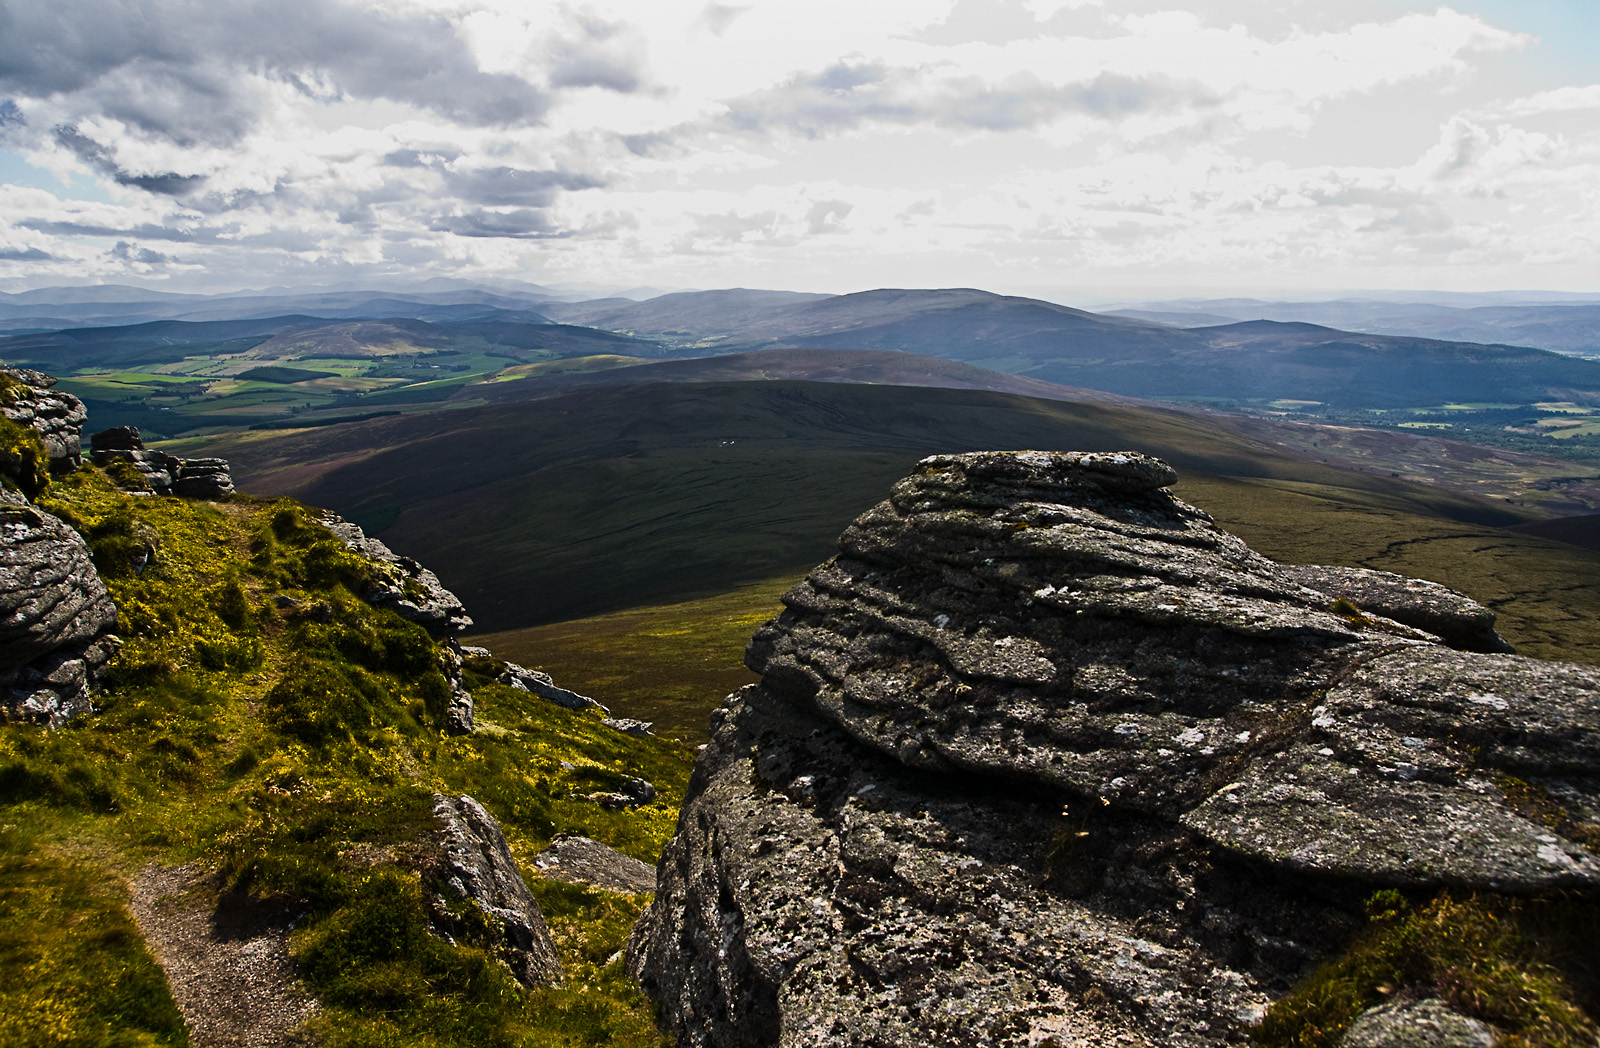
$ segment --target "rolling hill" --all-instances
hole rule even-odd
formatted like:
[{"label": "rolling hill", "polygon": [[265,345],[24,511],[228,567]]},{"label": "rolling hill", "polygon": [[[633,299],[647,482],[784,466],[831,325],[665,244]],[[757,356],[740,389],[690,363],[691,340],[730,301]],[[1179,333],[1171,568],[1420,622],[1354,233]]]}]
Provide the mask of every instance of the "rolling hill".
[{"label": "rolling hill", "polygon": [[1322,302],[1273,302],[1251,299],[1196,300],[1150,303],[1107,312],[1111,315],[1148,320],[1189,328],[1261,319],[1285,322],[1305,322],[1352,331],[1458,341],[1524,346],[1593,357],[1600,354],[1600,303],[1576,295],[1554,301],[1524,300],[1522,295],[1444,295],[1448,302],[1348,298]]}]

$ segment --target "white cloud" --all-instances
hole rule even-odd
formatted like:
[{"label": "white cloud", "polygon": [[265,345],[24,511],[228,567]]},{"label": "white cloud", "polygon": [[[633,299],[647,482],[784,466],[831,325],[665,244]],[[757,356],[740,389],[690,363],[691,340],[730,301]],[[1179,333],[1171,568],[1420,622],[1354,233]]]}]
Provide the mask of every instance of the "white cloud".
[{"label": "white cloud", "polygon": [[1047,21],[1064,10],[1074,10],[1086,7],[1098,7],[1103,5],[1103,0],[1023,0],[1023,8],[1038,21]]},{"label": "white cloud", "polygon": [[[198,7],[198,0],[92,0],[67,6],[58,26],[29,13],[32,51],[0,66],[0,145],[61,176],[98,179],[111,202],[62,201],[43,191],[0,190],[0,281],[203,271],[217,281],[263,282],[312,271],[404,272],[447,264],[456,272],[550,269],[563,278],[672,283],[913,283],[920,277],[976,285],[992,274],[1070,281],[1106,273],[1299,273],[1309,280],[1407,260],[1451,280],[1526,256],[1553,266],[1599,235],[1600,134],[1581,115],[1600,107],[1600,85],[1517,82],[1502,91],[1484,70],[1522,61],[1531,38],[1445,6],[1380,18],[1320,6],[1302,27],[1221,0],[1174,10],[1152,0],[1107,6],[1092,0],[765,0],[720,4],[697,0],[381,0]],[[1341,152],[1367,136],[1390,143],[1385,164],[1358,163]]]},{"label": "white cloud", "polygon": [[1600,83],[1580,86],[1567,86],[1512,100],[1496,108],[1497,114],[1509,117],[1523,117],[1554,113],[1564,113],[1600,110]]}]

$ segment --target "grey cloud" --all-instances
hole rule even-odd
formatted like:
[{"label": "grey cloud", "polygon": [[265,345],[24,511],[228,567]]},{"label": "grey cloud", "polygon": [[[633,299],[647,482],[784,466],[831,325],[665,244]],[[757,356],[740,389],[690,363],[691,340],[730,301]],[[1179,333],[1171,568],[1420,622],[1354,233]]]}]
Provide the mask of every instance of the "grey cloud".
[{"label": "grey cloud", "polygon": [[145,133],[181,144],[234,142],[256,122],[260,104],[248,73],[278,79],[308,92],[409,103],[474,126],[511,126],[538,123],[548,107],[547,94],[519,77],[479,71],[465,44],[442,19],[395,17],[339,0],[246,0],[221,4],[195,0],[73,0],[68,4],[20,0],[0,0],[0,91],[21,98],[48,99],[81,117],[104,114],[116,117]]},{"label": "grey cloud", "polygon": [[706,6],[699,19],[713,35],[720,36],[740,16],[749,10],[748,6],[725,5],[718,3],[711,3]]},{"label": "grey cloud", "polygon": [[149,175],[135,175],[119,170],[113,176],[117,183],[126,186],[138,188],[157,194],[173,196],[183,196],[203,186],[207,180],[205,176],[197,175],[182,175],[174,173],[165,173]]},{"label": "grey cloud", "polygon": [[812,235],[840,231],[842,220],[853,210],[853,205],[841,200],[829,200],[815,202],[807,212],[808,232]]},{"label": "grey cloud", "polygon": [[781,128],[813,137],[874,122],[906,124],[921,123],[980,130],[1006,131],[1035,126],[1068,112],[1111,118],[1141,111],[1215,104],[1215,99],[1197,87],[1180,85],[1161,78],[1137,78],[1104,73],[1088,83],[1056,86],[1022,74],[995,86],[972,78],[929,91],[918,70],[889,68],[881,65],[840,63],[814,74],[794,77],[781,86],[729,101],[728,120],[740,129],[752,131]]},{"label": "grey cloud", "polygon": [[153,265],[163,265],[177,260],[173,257],[147,248],[140,248],[136,245],[126,241],[119,241],[108,253],[108,257],[121,261]]},{"label": "grey cloud", "polygon": [[904,70],[894,77],[882,66],[837,64],[815,75],[794,78],[778,88],[758,92],[730,102],[727,119],[742,130],[759,131],[776,125],[814,137],[831,130],[853,127],[867,121],[911,122],[919,118],[919,106],[897,99],[896,86],[911,88],[912,75]]},{"label": "grey cloud", "polygon": [[696,214],[692,216],[695,224],[694,233],[697,237],[732,242],[740,241],[749,232],[761,232],[770,237],[773,233],[778,217],[776,211],[769,210],[751,215],[744,215],[732,211],[722,214]]},{"label": "grey cloud", "polygon": [[530,170],[505,167],[495,167],[446,173],[446,188],[452,194],[475,204],[494,206],[545,207],[552,204],[559,190],[577,190],[601,187],[604,183],[590,176],[554,170]]},{"label": "grey cloud", "polygon": [[634,155],[644,157],[663,151],[674,144],[674,138],[666,133],[656,132],[649,132],[619,136],[624,146]]},{"label": "grey cloud", "polygon": [[142,224],[133,228],[120,228],[62,220],[26,219],[15,223],[18,227],[54,235],[132,238],[143,240],[164,240],[190,243],[198,241],[214,241],[217,235],[212,231],[198,231]]},{"label": "grey cloud", "polygon": [[524,239],[546,239],[570,236],[568,232],[558,231],[541,211],[530,209],[522,209],[509,212],[480,211],[466,214],[439,218],[430,225],[431,229],[468,237]]},{"label": "grey cloud", "polygon": [[623,64],[600,55],[586,54],[567,54],[558,59],[551,71],[550,82],[553,87],[574,87],[599,86],[620,93],[629,93],[637,90],[640,83],[638,74]]},{"label": "grey cloud", "polygon": [[641,78],[638,67],[642,65],[641,49],[636,47],[624,26],[589,17],[582,17],[576,35],[560,39],[554,46],[549,80],[552,87],[601,87],[620,93],[630,93],[639,90]]},{"label": "grey cloud", "polygon": [[171,172],[137,174],[127,171],[117,163],[111,151],[104,145],[84,135],[75,126],[56,127],[54,136],[57,143],[69,149],[85,162],[110,177],[119,184],[163,195],[182,196],[202,187],[206,181],[205,175],[183,175]]},{"label": "grey cloud", "polygon": [[461,156],[459,152],[448,150],[423,150],[407,149],[393,151],[381,158],[384,165],[405,168],[424,168],[452,161]]},{"label": "grey cloud", "polygon": [[54,256],[37,248],[0,248],[0,261],[40,262],[53,260]]}]

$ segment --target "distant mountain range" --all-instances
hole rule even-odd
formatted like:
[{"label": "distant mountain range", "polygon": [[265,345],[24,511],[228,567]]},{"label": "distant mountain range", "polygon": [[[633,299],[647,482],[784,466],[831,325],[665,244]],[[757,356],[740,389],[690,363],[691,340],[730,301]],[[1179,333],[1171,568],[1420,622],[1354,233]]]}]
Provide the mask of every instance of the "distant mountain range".
[{"label": "distant mountain range", "polygon": [[1588,356],[1600,356],[1600,295],[1585,299],[1576,296],[1552,301],[1514,301],[1475,305],[1473,297],[1451,303],[1349,299],[1315,302],[1273,302],[1250,299],[1189,300],[1147,303],[1108,311],[1110,315],[1192,328],[1254,320],[1313,323],[1357,332],[1433,338],[1442,340],[1510,344]]},{"label": "distant mountain range", "polygon": [[[381,319],[397,317],[435,322],[487,321],[534,322],[543,316],[585,326],[628,330],[689,345],[705,338],[705,348],[718,348],[735,330],[742,341],[760,337],[773,312],[841,299],[845,314],[862,307],[881,308],[896,295],[939,296],[954,300],[984,292],[873,292],[840,296],[740,289],[671,293],[647,286],[611,291],[589,285],[545,285],[514,281],[471,282],[447,277],[420,282],[313,288],[277,288],[209,295],[154,291],[126,285],[46,288],[0,296],[0,334],[43,332],[75,327],[124,325],[161,320],[211,321],[261,319],[293,314],[331,319]],[[1095,315],[1188,328],[1223,325],[1252,320],[1311,323],[1352,332],[1531,347],[1578,355],[1600,356],[1600,295],[1542,292],[1468,293],[1408,292],[1362,294],[1320,301],[1275,301],[1247,298],[1191,299],[1124,303]],[[789,324],[764,333],[785,340],[806,332]],[[1067,308],[1036,300],[1010,299],[1035,302],[1048,309]],[[646,311],[634,308],[647,300],[654,305]]]},{"label": "distant mountain range", "polygon": [[1349,332],[1310,324],[1261,321],[1188,329],[1126,316],[1109,316],[1045,302],[968,289],[886,290],[828,297],[737,290],[666,295],[640,303],[548,304],[550,316],[658,341],[682,354],[807,347],[893,350],[945,357],[984,368],[1065,384],[1148,398],[1303,399],[1345,406],[1383,407],[1462,401],[1528,402],[1600,393],[1600,364],[1530,348]]},{"label": "distant mountain range", "polygon": [[[102,285],[45,288],[17,293],[0,293],[0,333],[37,332],[84,326],[117,326],[163,320],[203,321],[259,319],[292,314],[338,319],[374,319],[396,317],[425,320],[512,319],[537,315],[540,303],[594,299],[593,289],[553,287],[521,282],[495,282],[480,286],[457,280],[432,280],[404,287],[275,288],[222,294],[192,294],[157,291],[126,285]],[[605,301],[625,303],[662,293],[652,288],[635,288],[618,291]]]},{"label": "distant mountain range", "polygon": [[[970,289],[880,290],[838,296],[734,289],[662,295],[642,302],[614,299],[574,303],[514,299],[482,290],[450,290],[410,296],[338,291],[294,299],[293,314],[70,329],[0,338],[0,359],[70,375],[94,367],[180,360],[202,354],[253,352],[291,367],[297,358],[364,356],[361,345],[403,346],[406,352],[469,348],[521,362],[597,354],[684,358],[781,349],[840,349],[893,351],[940,358],[1007,375],[1143,398],[1232,402],[1298,400],[1344,408],[1385,408],[1464,403],[1594,402],[1600,395],[1600,363],[1538,349],[1342,330],[1305,322],[1259,320],[1185,328],[1132,316],[1102,315],[1057,304]],[[224,308],[264,310],[292,304],[272,297],[230,298]],[[459,380],[467,387],[491,376],[474,373]],[[1581,312],[1592,307],[1565,305],[1550,308]]]}]

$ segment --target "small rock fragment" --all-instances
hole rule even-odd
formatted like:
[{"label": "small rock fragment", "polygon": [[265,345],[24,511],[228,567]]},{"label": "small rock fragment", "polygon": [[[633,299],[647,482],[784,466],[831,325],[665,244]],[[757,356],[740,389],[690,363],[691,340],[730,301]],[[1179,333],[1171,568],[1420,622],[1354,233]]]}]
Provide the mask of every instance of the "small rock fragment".
[{"label": "small rock fragment", "polygon": [[1415,1001],[1387,1003],[1368,1010],[1356,1018],[1339,1042],[1339,1048],[1492,1048],[1496,1041],[1494,1030],[1485,1023],[1457,1012],[1441,999],[1429,998]]},{"label": "small rock fragment", "polygon": [[570,882],[587,884],[612,891],[635,894],[655,891],[655,868],[608,846],[583,836],[559,834],[546,849],[535,856],[534,865],[547,877]]}]

